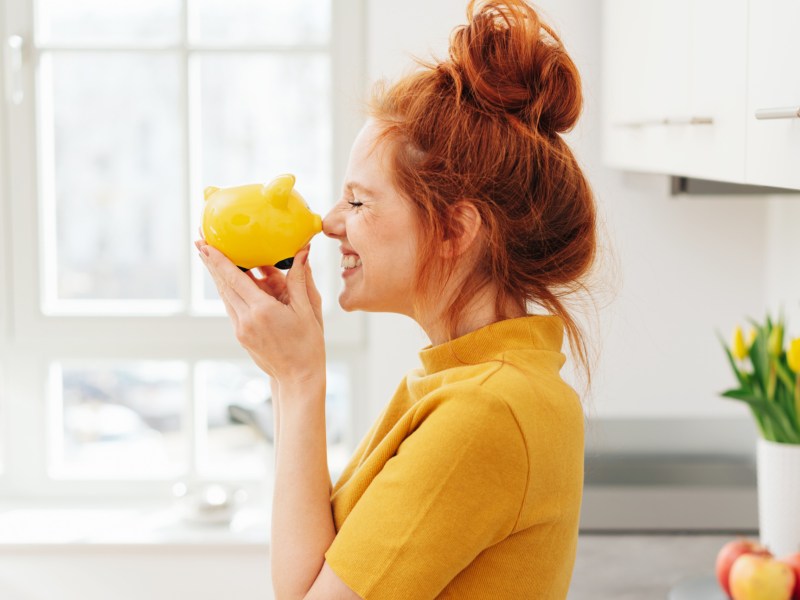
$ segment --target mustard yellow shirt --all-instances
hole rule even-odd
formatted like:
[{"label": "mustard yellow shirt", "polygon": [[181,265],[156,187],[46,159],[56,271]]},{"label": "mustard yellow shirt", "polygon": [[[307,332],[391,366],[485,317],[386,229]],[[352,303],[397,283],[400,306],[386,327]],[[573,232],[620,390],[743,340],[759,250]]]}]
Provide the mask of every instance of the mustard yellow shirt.
[{"label": "mustard yellow shirt", "polygon": [[409,372],[369,432],[365,436],[332,490],[331,502],[337,535],[324,557],[341,579],[365,600],[490,599],[564,600],[567,595],[576,553],[583,483],[584,415],[578,394],[558,375],[566,359],[561,350],[564,333],[563,321],[555,315],[531,315],[497,322],[440,345],[424,347],[419,353],[422,366]]}]

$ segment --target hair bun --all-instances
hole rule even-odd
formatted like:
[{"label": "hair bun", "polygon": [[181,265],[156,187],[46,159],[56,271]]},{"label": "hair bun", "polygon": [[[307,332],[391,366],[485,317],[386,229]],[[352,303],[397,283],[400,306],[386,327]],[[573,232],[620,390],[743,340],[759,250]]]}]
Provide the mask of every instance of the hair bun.
[{"label": "hair bun", "polygon": [[461,97],[474,103],[482,110],[503,111],[546,133],[565,132],[575,125],[582,109],[581,82],[577,68],[567,53],[559,37],[549,26],[542,22],[534,9],[523,0],[471,0],[467,9],[468,23],[455,29],[450,40],[450,62],[441,65],[456,80],[456,84],[461,90]]}]

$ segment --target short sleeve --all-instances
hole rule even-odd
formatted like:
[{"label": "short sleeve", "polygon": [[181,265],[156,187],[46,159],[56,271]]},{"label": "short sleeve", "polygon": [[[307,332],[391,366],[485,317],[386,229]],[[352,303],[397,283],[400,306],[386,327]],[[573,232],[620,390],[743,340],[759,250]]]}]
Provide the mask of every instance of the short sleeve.
[{"label": "short sleeve", "polygon": [[527,487],[528,457],[521,431],[511,410],[503,400],[479,389],[442,401],[415,419],[411,432],[369,485],[346,519],[325,556],[329,565],[345,583],[366,600],[399,600],[433,598],[483,550],[507,537],[515,527]]}]

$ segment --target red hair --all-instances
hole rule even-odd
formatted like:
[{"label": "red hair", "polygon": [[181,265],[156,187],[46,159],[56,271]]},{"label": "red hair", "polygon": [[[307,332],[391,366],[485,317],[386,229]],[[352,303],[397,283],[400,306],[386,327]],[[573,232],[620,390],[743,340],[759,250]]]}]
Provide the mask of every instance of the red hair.
[{"label": "red hair", "polygon": [[472,270],[444,312],[449,338],[454,338],[467,303],[485,286],[494,283],[498,290],[495,307],[498,316],[505,319],[507,306],[528,314],[532,303],[563,319],[571,348],[590,375],[587,347],[578,324],[565,307],[562,297],[585,287],[583,279],[594,263],[597,243],[595,198],[589,184],[567,143],[558,135],[573,128],[582,110],[581,76],[555,31],[540,20],[536,11],[524,0],[470,1],[467,10],[468,22],[451,33],[448,60],[418,63],[423,67],[391,85],[380,82],[373,91],[368,113],[381,125],[380,140],[387,140],[395,187],[416,209],[421,234],[415,296],[418,311],[429,289],[442,289],[454,271],[454,261],[464,259],[440,257],[442,242],[458,232],[458,221],[452,218],[452,207],[461,200],[470,201],[482,219],[479,249]]}]

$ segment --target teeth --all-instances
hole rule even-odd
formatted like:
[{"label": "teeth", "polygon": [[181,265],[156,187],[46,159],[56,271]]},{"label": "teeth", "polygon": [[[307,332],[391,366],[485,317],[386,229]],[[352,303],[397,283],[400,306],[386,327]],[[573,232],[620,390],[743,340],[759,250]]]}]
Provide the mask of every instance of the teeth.
[{"label": "teeth", "polygon": [[362,263],[360,257],[353,255],[343,255],[341,262],[341,267],[345,269],[351,269],[360,266]]}]

